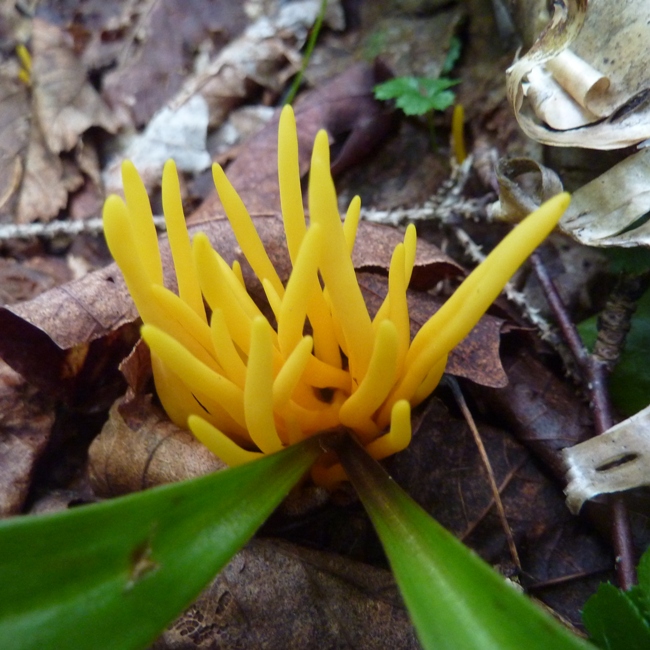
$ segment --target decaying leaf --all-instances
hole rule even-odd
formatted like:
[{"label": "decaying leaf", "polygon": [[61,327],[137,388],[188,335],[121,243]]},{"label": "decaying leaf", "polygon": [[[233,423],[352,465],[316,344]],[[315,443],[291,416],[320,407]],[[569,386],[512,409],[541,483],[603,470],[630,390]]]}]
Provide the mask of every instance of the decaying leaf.
[{"label": "decaying leaf", "polygon": [[648,432],[650,425],[650,405],[642,411],[613,427],[604,433],[563,451],[563,456],[568,467],[567,474],[568,485],[565,490],[568,508],[575,514],[579,512],[584,502],[599,494],[618,492],[650,484],[650,436]]},{"label": "decaying leaf", "polygon": [[530,350],[530,342],[507,347],[502,352],[502,361],[509,380],[508,385],[502,388],[490,388],[475,384],[467,384],[466,389],[479,404],[498,412],[500,421],[504,422],[516,437],[528,447],[560,481],[564,479],[565,467],[559,451],[588,439],[592,434],[592,424],[588,407],[576,394],[574,386],[560,379],[545,366]]},{"label": "decaying leaf", "polygon": [[23,262],[10,259],[0,259],[0,304],[4,305],[27,301],[57,285],[70,281],[73,277],[72,272],[65,260],[52,256],[47,257],[34,257]]},{"label": "decaying leaf", "polygon": [[0,518],[21,512],[29,491],[35,466],[43,453],[49,440],[55,416],[54,401],[40,394],[4,362],[0,360]]},{"label": "decaying leaf", "polygon": [[25,165],[15,219],[19,223],[26,223],[36,219],[49,220],[56,216],[62,208],[66,206],[69,191],[77,189],[83,181],[81,174],[69,165],[64,166],[62,159],[48,148],[42,131],[37,123],[31,124],[28,147],[25,161]]},{"label": "decaying leaf", "polygon": [[112,497],[167,483],[181,481],[222,469],[226,466],[210,452],[189,432],[175,426],[161,409],[152,405],[150,397],[137,397],[126,404],[117,401],[111,409],[109,417],[101,433],[93,442],[89,450],[89,477],[92,488],[98,496]]},{"label": "decaying leaf", "polygon": [[[272,18],[262,17],[249,26],[240,37],[227,46],[198,74],[188,79],[171,104],[173,109],[195,94],[201,94],[208,103],[211,127],[220,124],[231,109],[244,101],[254,87],[266,88],[279,93],[287,80],[300,69],[301,59],[299,51],[318,15],[321,4],[320,0],[302,0],[298,2],[282,4]],[[344,25],[343,11],[338,0],[329,0],[325,18],[326,24],[335,29],[342,29]]]},{"label": "decaying leaf", "polygon": [[105,75],[102,93],[108,102],[124,120],[138,128],[148,123],[154,114],[165,106],[180,89],[192,68],[193,59],[199,51],[201,57],[225,45],[245,27],[247,19],[245,7],[242,3],[193,0],[159,0],[143,5],[139,3],[116,3],[119,14],[103,24],[107,34],[100,34],[91,47],[97,55],[116,32],[124,31],[124,36],[118,40],[117,66]]},{"label": "decaying leaf", "polygon": [[616,165],[603,174],[574,193],[571,204],[560,222],[560,228],[582,243],[593,246],[650,246],[650,224],[643,218],[650,210],[650,148],[644,148]]},{"label": "decaying leaf", "polygon": [[26,86],[15,76],[8,74],[0,74],[0,221],[12,221],[12,215],[25,164],[24,160],[29,142],[29,100]]},{"label": "decaying leaf", "polygon": [[304,549],[287,543],[265,540],[254,540],[237,554],[199,598],[152,646],[152,650],[188,650],[217,647],[265,648],[269,650],[302,650],[306,648],[363,648],[367,650],[381,650],[390,647],[406,650],[417,650],[419,646],[390,572],[334,555]]},{"label": "decaying leaf", "polygon": [[511,222],[518,222],[537,208],[545,201],[563,191],[562,183],[554,171],[530,158],[501,158],[497,164],[496,175],[499,191],[499,201],[490,207],[490,214],[495,218]]},{"label": "decaying leaf", "polygon": [[32,44],[32,66],[33,104],[36,116],[42,129],[48,149],[55,154],[73,149],[82,133],[92,126],[99,126],[110,132],[114,132],[116,127],[115,121],[109,109],[87,80],[85,69],[73,51],[71,39],[60,28],[37,18],[33,21]]},{"label": "decaying leaf", "polygon": [[[52,219],[67,205],[69,194],[79,188],[87,181],[97,186],[99,182],[98,166],[91,154],[80,145],[83,133],[95,125],[112,133],[117,125],[111,113],[87,79],[86,71],[74,51],[71,36],[58,26],[37,18],[32,21],[31,45],[32,59],[29,90],[17,77],[17,70],[10,66],[0,77],[0,112],[3,116],[0,126],[0,172],[3,180],[0,184],[0,209],[9,219],[21,223]],[[61,156],[65,151],[72,154]]]},{"label": "decaying leaf", "polygon": [[[512,561],[502,523],[497,513],[486,470],[471,432],[465,421],[450,413],[442,401],[434,397],[414,414],[413,440],[408,448],[388,461],[390,475],[405,489],[438,521],[507,576],[518,575],[525,588],[535,596],[574,624],[579,624],[578,610],[611,565],[611,557],[606,543],[598,539],[582,521],[572,516],[565,507],[561,489],[540,467],[529,450],[511,435],[510,427],[476,421],[477,427],[491,465],[522,566],[519,573]],[[541,413],[541,398],[535,415],[542,420],[569,420],[571,413],[556,412],[556,406],[564,407],[563,403],[548,405],[547,414]],[[481,390],[488,391],[524,392],[524,386]]]},{"label": "decaying leaf", "polygon": [[564,0],[555,3],[555,11],[551,21],[528,52],[507,70],[508,95],[520,125],[529,137],[545,144],[606,149],[622,148],[650,138],[650,106],[647,100],[650,89],[650,76],[645,61],[650,30],[650,5],[644,0],[633,0],[614,6],[608,2],[596,2],[587,4],[586,0]]}]

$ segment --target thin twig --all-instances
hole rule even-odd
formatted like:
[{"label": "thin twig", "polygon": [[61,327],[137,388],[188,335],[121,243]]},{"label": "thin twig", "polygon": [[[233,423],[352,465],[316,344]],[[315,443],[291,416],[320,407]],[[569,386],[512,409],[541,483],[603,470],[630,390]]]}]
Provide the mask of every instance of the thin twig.
[{"label": "thin twig", "polygon": [[[60,236],[74,237],[80,234],[100,235],[103,231],[103,223],[101,218],[93,218],[85,220],[58,220],[47,223],[36,222],[25,224],[0,224],[0,244],[15,240],[27,240],[35,238],[50,240]],[[154,216],[154,223],[159,230],[165,230],[164,216]]]},{"label": "thin twig", "polygon": [[[559,326],[583,373],[589,393],[594,417],[594,427],[597,435],[603,433],[613,426],[614,422],[607,384],[608,368],[607,364],[587,352],[576,328],[569,316],[566,308],[545,266],[537,254],[532,254],[531,259],[534,269]],[[612,519],[612,543],[616,556],[616,570],[618,582],[621,589],[628,590],[636,583],[636,575],[634,563],[634,550],[627,508],[621,496],[612,496],[610,500]]]},{"label": "thin twig", "polygon": [[462,412],[471,431],[478,449],[480,457],[487,472],[488,479],[500,520],[505,534],[512,559],[516,567],[521,571],[521,565],[514,538],[508,522],[504,507],[501,498],[500,493],[489,458],[479,432],[474,421],[458,383],[455,378],[451,376],[446,376],[446,383],[451,389],[455,399]]}]

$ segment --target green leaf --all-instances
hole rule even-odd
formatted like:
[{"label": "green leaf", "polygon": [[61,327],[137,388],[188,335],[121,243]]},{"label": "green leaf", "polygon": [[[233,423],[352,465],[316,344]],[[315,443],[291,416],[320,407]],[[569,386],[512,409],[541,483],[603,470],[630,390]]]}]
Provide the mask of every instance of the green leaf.
[{"label": "green leaf", "polygon": [[583,612],[583,621],[593,641],[600,647],[609,650],[647,650],[650,646],[650,627],[629,595],[608,583],[600,584],[598,591],[586,602]]},{"label": "green leaf", "polygon": [[[619,363],[614,370],[610,379],[610,394],[615,405],[624,413],[629,416],[636,413],[648,405],[650,393],[650,365],[647,361],[650,357],[650,291],[647,291],[638,303],[637,308],[632,320],[632,326],[626,340],[626,345]],[[578,328],[585,345],[592,348],[597,336],[597,317],[595,316],[579,324]]]},{"label": "green leaf", "polygon": [[459,83],[459,81],[445,78],[434,79],[422,77],[399,77],[375,86],[374,90],[376,98],[381,100],[396,99],[396,105],[408,115],[421,115],[433,110],[444,110],[453,104],[456,95],[447,89]]},{"label": "green leaf", "polygon": [[168,485],[113,500],[52,515],[18,517],[0,523],[0,648],[49,650],[124,649],[145,647],[185,608],[249,538],[321,453],[318,438],[314,438],[249,464],[182,483]]},{"label": "green leaf", "polygon": [[572,634],[538,608],[434,520],[403,491],[374,460],[353,442],[349,441],[336,450],[348,476],[356,489],[378,533],[423,647],[432,650],[522,650],[585,650],[591,646]]}]

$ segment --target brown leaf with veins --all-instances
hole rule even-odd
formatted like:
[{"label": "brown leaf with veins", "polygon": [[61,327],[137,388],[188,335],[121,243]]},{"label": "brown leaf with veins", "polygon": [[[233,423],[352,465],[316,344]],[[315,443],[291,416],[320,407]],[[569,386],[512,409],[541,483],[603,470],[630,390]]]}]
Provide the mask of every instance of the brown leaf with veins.
[{"label": "brown leaf with veins", "polygon": [[152,405],[150,397],[137,397],[126,404],[117,401],[111,409],[110,416],[99,436],[93,442],[89,450],[89,477],[92,488],[98,496],[113,497],[162,484],[184,480],[222,469],[226,466],[187,431],[175,426],[160,408]]},{"label": "brown leaf with veins", "polygon": [[27,149],[30,135],[29,130],[29,101],[27,89],[23,83],[10,74],[2,73],[0,77],[0,221],[12,221],[13,211],[24,168],[24,159]]},{"label": "brown leaf with veins", "polygon": [[[536,596],[575,624],[580,625],[579,611],[585,600],[609,574],[612,565],[611,550],[583,521],[572,516],[565,505],[561,487],[542,470],[529,450],[506,429],[476,422],[488,455],[522,565],[521,583]],[[433,398],[415,415],[413,439],[409,448],[389,459],[389,470],[395,481],[415,498],[433,517],[506,575],[516,575],[501,523],[496,511],[485,468],[468,425],[450,413],[439,399]],[[569,408],[578,413],[582,406],[575,394]],[[560,411],[555,417],[564,417]],[[552,412],[556,405],[548,406]]]},{"label": "brown leaf with veins", "polygon": [[101,98],[87,80],[85,68],[73,51],[72,38],[58,27],[36,17],[33,22],[32,41],[32,76],[34,111],[41,126],[48,149],[57,154],[63,151],[69,151],[75,147],[81,135],[92,126],[99,126],[112,133],[117,129],[114,117]]},{"label": "brown leaf with veins", "polygon": [[236,555],[198,599],[152,646],[152,650],[189,650],[213,648],[264,648],[268,650],[302,650],[316,648],[347,648],[416,650],[420,647],[390,572],[335,555],[306,549],[284,542],[255,539]]},{"label": "brown leaf with veins", "polygon": [[77,170],[71,169],[69,165],[64,167],[64,163],[57,153],[50,151],[45,142],[44,137],[39,125],[32,120],[26,157],[24,173],[22,179],[15,220],[19,223],[26,223],[38,219],[49,220],[55,217],[66,206],[69,191],[77,189],[83,182],[83,178]]},{"label": "brown leaf with veins", "polygon": [[134,7],[125,4],[121,18],[128,29],[126,36],[122,41],[116,68],[104,76],[103,95],[111,105],[130,114],[136,128],[147,124],[153,115],[166,104],[183,85],[193,64],[192,57],[195,52],[209,43],[211,48],[223,46],[245,27],[246,15],[242,4],[227,2],[209,2],[193,0],[157,0],[146,12],[136,11],[136,15],[123,15],[134,12]]},{"label": "brown leaf with veins", "polygon": [[18,514],[22,509],[28,495],[35,467],[42,455],[50,438],[51,430],[55,417],[55,406],[53,400],[42,395],[4,362],[0,361],[0,517]]},{"label": "brown leaf with veins", "polygon": [[509,383],[506,387],[496,388],[468,385],[467,389],[480,406],[498,412],[501,419],[523,443],[539,457],[560,482],[564,482],[566,468],[559,452],[563,448],[579,443],[593,435],[593,423],[587,404],[577,397],[575,387],[554,375],[537,356],[531,353],[529,340],[525,337],[523,341],[513,341],[513,345],[506,347],[502,356]]}]

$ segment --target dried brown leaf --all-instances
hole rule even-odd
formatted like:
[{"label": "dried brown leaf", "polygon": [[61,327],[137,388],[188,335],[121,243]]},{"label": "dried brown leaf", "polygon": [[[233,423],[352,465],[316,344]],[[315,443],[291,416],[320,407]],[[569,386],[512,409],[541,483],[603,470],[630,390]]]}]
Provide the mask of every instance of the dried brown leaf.
[{"label": "dried brown leaf", "polygon": [[307,550],[287,543],[265,540],[254,540],[237,554],[199,598],[152,646],[152,650],[195,650],[201,648],[227,647],[264,648],[268,650],[308,650],[326,648],[362,648],[366,650],[383,650],[390,647],[402,650],[417,650],[419,646],[391,574],[387,571],[325,553]]},{"label": "dried brown leaf", "polygon": [[68,281],[73,277],[70,269],[63,259],[56,257],[39,257],[35,256],[23,262],[18,262],[12,259],[0,258],[0,304],[12,304],[29,300],[36,296],[57,285]]},{"label": "dried brown leaf", "polygon": [[592,434],[592,422],[587,404],[580,399],[573,385],[556,377],[532,351],[525,339],[523,343],[505,349],[501,357],[510,383],[504,388],[487,388],[469,384],[466,389],[488,409],[499,413],[499,418],[507,424],[514,434],[536,454],[561,483],[564,478],[565,467],[559,452],[565,447],[571,446],[589,438]]},{"label": "dried brown leaf", "polygon": [[125,15],[133,12],[133,7],[124,6],[121,19],[128,28],[127,35],[119,42],[120,52],[117,68],[106,75],[102,92],[111,105],[131,115],[134,125],[140,127],[147,123],[157,111],[167,104],[182,87],[192,67],[192,57],[199,48],[204,48],[209,43],[212,48],[222,47],[243,29],[246,23],[246,15],[243,4],[239,3],[198,0],[161,0],[149,4],[150,9],[135,16]]},{"label": "dried brown leaf", "polygon": [[5,363],[0,360],[0,518],[21,512],[29,491],[34,470],[48,443],[55,417],[55,405],[51,399],[46,398]]},{"label": "dried brown leaf", "polygon": [[0,78],[0,221],[12,221],[13,211],[24,168],[24,162],[29,140],[29,100],[26,86],[15,77],[1,73]]},{"label": "dried brown leaf", "polygon": [[[81,174],[75,172],[68,166],[64,167],[64,163],[58,155],[48,149],[42,132],[38,123],[32,123],[26,157],[25,166],[15,220],[19,223],[27,223],[37,219],[48,220],[53,218],[65,207],[68,197],[68,191],[77,189],[83,181]],[[68,174],[66,179],[66,170]]]},{"label": "dried brown leaf", "polygon": [[73,44],[70,37],[58,27],[36,17],[33,22],[32,41],[32,75],[34,110],[43,132],[48,149],[55,154],[73,149],[77,144],[82,133],[92,126],[99,126],[110,132],[115,132],[116,125],[113,115],[87,80],[85,68],[73,51]]},{"label": "dried brown leaf", "polygon": [[160,408],[152,405],[150,397],[137,397],[124,406],[119,400],[112,406],[109,417],[100,434],[93,442],[89,450],[89,477],[92,488],[98,496],[111,497],[149,488],[166,483],[175,482],[195,477],[225,468],[224,464],[219,460],[190,433],[174,425]]},{"label": "dried brown leaf", "polygon": [[[608,150],[626,147],[647,139],[650,134],[650,113],[647,100],[650,84],[650,78],[644,61],[650,14],[646,0],[632,0],[622,5],[614,13],[609,3],[589,3],[585,0],[564,0],[555,4],[552,19],[528,52],[514,63],[507,71],[508,95],[518,121],[528,136],[542,143],[558,146],[575,146]],[[537,20],[539,13],[531,6],[529,23]],[[535,115],[526,109],[525,98]]]},{"label": "dried brown leaf", "polygon": [[[521,582],[535,595],[574,624],[580,624],[579,609],[611,568],[611,554],[605,543],[582,522],[571,515],[566,508],[560,487],[541,470],[531,453],[506,430],[477,421],[478,429],[487,452],[522,565]],[[497,566],[507,575],[516,574],[501,521],[497,514],[486,471],[469,427],[464,421],[451,415],[440,400],[431,399],[416,419],[412,443],[405,451],[391,458],[389,465],[392,477],[417,500],[429,513],[492,564]]]},{"label": "dried brown leaf", "polygon": [[[172,109],[198,93],[208,102],[211,127],[220,124],[234,107],[240,104],[256,89],[264,88],[276,94],[280,92],[288,79],[300,69],[301,61],[299,50],[305,42],[309,30],[316,20],[321,4],[318,0],[305,0],[297,11],[295,6],[280,4],[272,17],[263,16],[249,26],[242,35],[223,49],[196,75],[189,78],[172,103]],[[331,26],[342,29],[343,15],[339,1],[329,2],[325,22]]]}]

